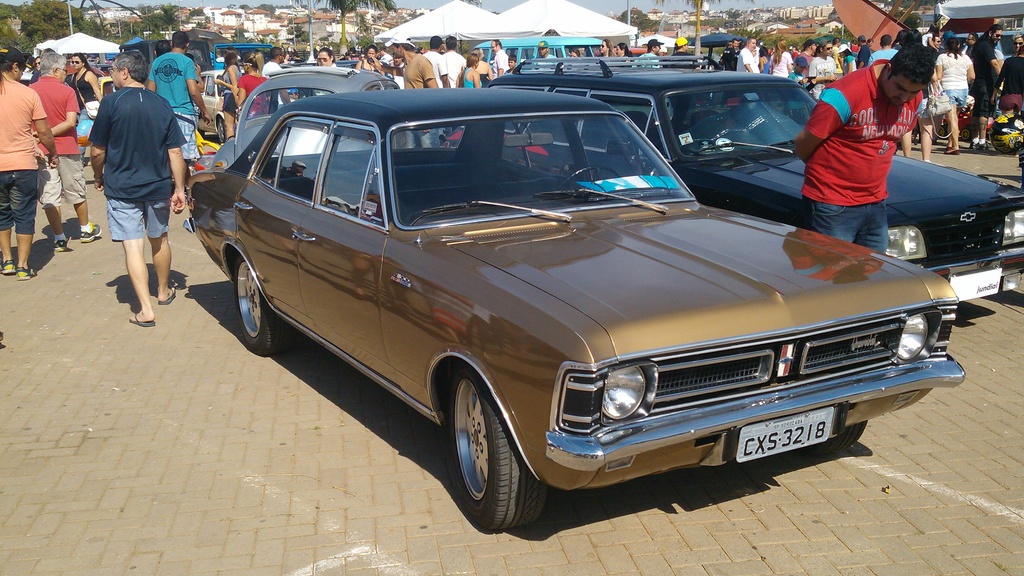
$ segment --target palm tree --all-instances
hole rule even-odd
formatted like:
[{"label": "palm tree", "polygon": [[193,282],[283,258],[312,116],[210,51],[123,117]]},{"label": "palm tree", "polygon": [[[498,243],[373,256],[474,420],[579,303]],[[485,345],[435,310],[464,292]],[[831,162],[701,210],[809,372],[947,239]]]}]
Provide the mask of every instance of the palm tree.
[{"label": "palm tree", "polygon": [[[701,34],[701,20],[702,12],[707,6],[716,2],[718,0],[683,0],[695,9],[696,13],[695,40],[694,52],[699,56],[701,48],[700,40]],[[662,6],[665,4],[665,0],[655,0],[655,5]],[[752,4],[755,0],[747,0]]]},{"label": "palm tree", "polygon": [[330,8],[340,13],[342,24],[342,47],[347,49],[346,15],[355,12],[360,8],[369,8],[378,10],[391,11],[396,10],[396,5],[393,0],[326,0],[326,5]]}]

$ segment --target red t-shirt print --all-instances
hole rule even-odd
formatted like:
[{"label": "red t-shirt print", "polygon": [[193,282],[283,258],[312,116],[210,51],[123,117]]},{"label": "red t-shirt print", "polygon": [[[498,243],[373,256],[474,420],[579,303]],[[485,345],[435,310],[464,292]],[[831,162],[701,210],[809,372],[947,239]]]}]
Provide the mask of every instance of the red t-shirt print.
[{"label": "red t-shirt print", "polygon": [[878,61],[873,66],[860,69],[831,84],[824,92],[805,127],[809,132],[824,141],[806,163],[803,195],[820,202],[845,206],[863,205],[884,200],[887,196],[886,179],[899,140],[906,133],[912,130],[917,120],[916,111],[922,99],[921,93],[902,105],[892,105],[879,87],[878,79],[874,73],[874,66],[886,61]]}]

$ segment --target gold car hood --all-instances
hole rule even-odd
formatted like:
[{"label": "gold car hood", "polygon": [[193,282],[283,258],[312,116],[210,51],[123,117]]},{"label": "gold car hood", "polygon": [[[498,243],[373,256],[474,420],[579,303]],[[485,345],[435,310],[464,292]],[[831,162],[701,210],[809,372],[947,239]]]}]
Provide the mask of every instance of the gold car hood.
[{"label": "gold car hood", "polygon": [[612,338],[619,354],[695,342],[792,328],[931,302],[933,298],[954,298],[947,282],[931,272],[828,237],[727,212],[707,209],[684,210],[676,209],[666,215],[648,212],[633,212],[610,219],[597,217],[603,212],[577,212],[570,224],[552,222],[513,229],[496,227],[447,238],[450,246],[521,279],[586,314],[600,324]]}]

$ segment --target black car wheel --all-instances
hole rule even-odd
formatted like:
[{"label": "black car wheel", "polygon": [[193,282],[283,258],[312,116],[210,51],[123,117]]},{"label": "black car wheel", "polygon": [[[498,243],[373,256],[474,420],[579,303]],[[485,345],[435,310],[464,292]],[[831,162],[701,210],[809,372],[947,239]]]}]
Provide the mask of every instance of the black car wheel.
[{"label": "black car wheel", "polygon": [[453,475],[462,492],[465,509],[473,521],[485,530],[500,530],[531,522],[541,514],[546,500],[547,487],[536,479],[520,460],[502,419],[497,416],[485,388],[476,374],[464,368],[455,372],[448,424],[452,450]]},{"label": "black car wheel", "polygon": [[263,356],[271,355],[284,349],[291,343],[294,335],[294,329],[280,318],[269,306],[257,282],[253,271],[244,259],[240,258],[234,274],[237,307],[242,325],[242,339],[244,344],[251,352]]},{"label": "black car wheel", "polygon": [[218,116],[216,119],[216,131],[219,143],[224,144],[226,141],[226,129],[225,122],[223,118]]},{"label": "black car wheel", "polygon": [[858,441],[865,430],[867,425],[867,421],[863,421],[846,427],[838,434],[834,437],[822,443],[811,446],[804,449],[806,454],[817,456],[834,454],[848,448]]}]

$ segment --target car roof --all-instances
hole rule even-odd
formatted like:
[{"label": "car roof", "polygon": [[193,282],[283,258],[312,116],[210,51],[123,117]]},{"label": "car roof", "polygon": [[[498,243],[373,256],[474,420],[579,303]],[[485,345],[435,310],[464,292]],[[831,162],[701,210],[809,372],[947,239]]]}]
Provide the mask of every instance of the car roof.
[{"label": "car roof", "polygon": [[283,108],[285,113],[304,112],[335,115],[365,120],[378,125],[384,130],[394,125],[409,122],[426,122],[457,117],[473,117],[512,114],[516,115],[557,112],[610,111],[611,107],[599,101],[563,95],[524,91],[457,90],[451,89],[428,89],[363,92],[354,92],[302,99]]},{"label": "car roof", "polygon": [[280,108],[247,144],[245,149],[235,157],[231,170],[244,173],[248,172],[255,154],[249,154],[259,150],[283,115],[304,114],[362,120],[375,124],[382,133],[396,125],[411,122],[427,122],[457,118],[484,117],[499,115],[524,115],[550,113],[603,112],[615,112],[610,106],[597,100],[572,96],[532,91],[441,89],[395,90],[344,93],[304,98]]},{"label": "car roof", "polygon": [[[790,79],[769,75],[740,72],[676,68],[668,68],[675,61],[668,57],[662,57],[657,60],[663,68],[632,67],[635,63],[643,66],[654,65],[634,58],[627,61],[623,59],[605,59],[613,64],[606,69],[599,66],[596,59],[546,59],[551,62],[527,61],[512,74],[506,74],[491,81],[490,86],[556,86],[560,87],[611,90],[641,93],[654,93],[666,90],[691,87],[702,88],[709,85],[772,84],[794,85]],[[565,66],[561,73],[555,71],[559,62],[564,62]]]},{"label": "car roof", "polygon": [[286,68],[269,72],[267,81],[260,85],[260,90],[271,89],[282,89],[303,87],[328,89],[334,92],[355,91],[370,83],[378,83],[383,87],[399,88],[397,84],[391,79],[372,71],[357,70],[349,68],[304,66],[305,67]]}]

